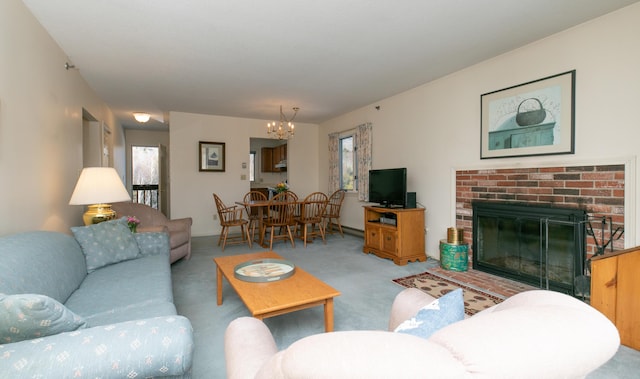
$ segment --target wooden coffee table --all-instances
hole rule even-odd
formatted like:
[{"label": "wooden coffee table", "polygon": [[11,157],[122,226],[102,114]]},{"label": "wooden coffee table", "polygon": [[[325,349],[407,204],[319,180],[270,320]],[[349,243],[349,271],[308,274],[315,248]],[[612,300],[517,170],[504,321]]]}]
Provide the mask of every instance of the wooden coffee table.
[{"label": "wooden coffee table", "polygon": [[273,251],[212,258],[217,267],[216,273],[217,277],[217,304],[222,305],[222,277],[226,278],[253,316],[260,319],[276,316],[324,304],[324,310],[325,332],[332,332],[334,325],[333,312],[333,298],[340,295],[340,292],[298,267],[295,267],[295,272],[292,276],[278,281],[258,283],[245,281],[238,279],[234,276],[234,269],[236,265],[252,260],[263,259],[284,259]]}]

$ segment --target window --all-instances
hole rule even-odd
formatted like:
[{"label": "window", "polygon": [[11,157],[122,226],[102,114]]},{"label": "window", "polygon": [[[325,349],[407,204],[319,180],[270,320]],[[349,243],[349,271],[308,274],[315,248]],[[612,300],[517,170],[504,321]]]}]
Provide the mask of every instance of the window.
[{"label": "window", "polygon": [[249,178],[250,182],[256,181],[255,180],[255,163],[256,153],[255,151],[251,151],[250,153],[249,160]]},{"label": "window", "polygon": [[146,204],[158,210],[159,205],[158,201],[160,176],[159,167],[159,148],[151,146],[132,146],[132,180],[133,202]]},{"label": "window", "polygon": [[355,191],[357,187],[356,185],[357,173],[355,139],[353,134],[339,136],[339,151],[340,173],[340,188],[349,191]]}]

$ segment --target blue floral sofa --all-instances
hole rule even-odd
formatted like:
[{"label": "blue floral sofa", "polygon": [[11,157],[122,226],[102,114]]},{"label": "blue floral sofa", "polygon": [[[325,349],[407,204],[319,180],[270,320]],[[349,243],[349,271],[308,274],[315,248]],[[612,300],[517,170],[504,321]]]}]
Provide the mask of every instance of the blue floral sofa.
[{"label": "blue floral sofa", "polygon": [[169,257],[169,236],[164,233],[131,233],[124,218],[85,227],[72,227],[73,236],[56,232],[36,231],[0,237],[0,377],[21,378],[113,378],[190,377],[194,344],[192,327],[188,319],[178,315],[174,305]]}]

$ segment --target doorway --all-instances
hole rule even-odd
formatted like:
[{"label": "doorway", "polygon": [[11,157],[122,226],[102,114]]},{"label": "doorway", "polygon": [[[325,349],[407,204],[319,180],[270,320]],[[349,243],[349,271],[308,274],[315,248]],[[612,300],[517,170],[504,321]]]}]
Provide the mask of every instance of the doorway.
[{"label": "doorway", "polygon": [[171,217],[168,213],[169,206],[168,199],[166,159],[166,149],[163,145],[153,146],[140,146],[132,145],[131,150],[132,174],[132,198],[133,202],[145,204],[160,211],[168,217]]},{"label": "doorway", "polygon": [[82,110],[82,139],[83,168],[90,167],[113,167],[113,156],[112,152],[113,148],[111,129],[103,122],[99,121],[84,108]]},{"label": "doorway", "polygon": [[287,170],[288,164],[288,150],[286,141],[264,138],[250,138],[250,142],[249,161],[251,162],[250,173],[253,172],[251,183],[251,189],[275,187],[279,182],[288,182],[288,174]]}]

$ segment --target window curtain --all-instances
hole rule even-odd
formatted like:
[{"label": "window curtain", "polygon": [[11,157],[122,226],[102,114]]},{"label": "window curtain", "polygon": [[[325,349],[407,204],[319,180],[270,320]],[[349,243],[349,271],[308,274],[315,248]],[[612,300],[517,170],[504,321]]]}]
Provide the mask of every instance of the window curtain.
[{"label": "window curtain", "polygon": [[363,201],[368,201],[369,197],[369,177],[368,173],[372,166],[372,123],[367,123],[358,126],[356,129],[356,136],[355,134],[357,153],[357,169],[358,177],[357,182],[358,200]]},{"label": "window curtain", "polygon": [[330,133],[329,136],[328,146],[329,150],[329,183],[328,193],[332,193],[339,189],[340,189],[340,166],[339,141],[339,133]]}]

